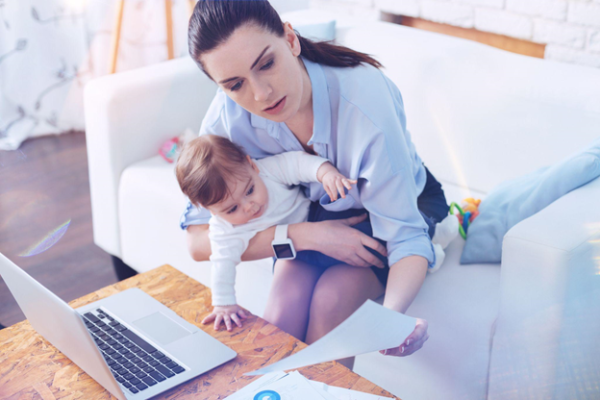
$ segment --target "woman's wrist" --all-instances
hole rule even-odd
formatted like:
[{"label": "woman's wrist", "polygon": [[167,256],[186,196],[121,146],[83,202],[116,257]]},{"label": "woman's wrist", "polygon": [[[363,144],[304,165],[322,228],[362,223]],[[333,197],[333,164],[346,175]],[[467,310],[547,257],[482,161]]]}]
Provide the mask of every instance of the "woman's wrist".
[{"label": "woman's wrist", "polygon": [[299,251],[310,250],[314,250],[315,248],[311,233],[315,223],[307,222],[303,222],[289,225],[288,230],[288,236],[292,241],[292,242],[297,253]]}]

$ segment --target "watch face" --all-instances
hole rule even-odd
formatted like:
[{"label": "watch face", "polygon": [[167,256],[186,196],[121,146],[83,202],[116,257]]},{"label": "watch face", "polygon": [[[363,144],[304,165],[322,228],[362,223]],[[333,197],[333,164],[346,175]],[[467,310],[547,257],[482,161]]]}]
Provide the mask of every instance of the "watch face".
[{"label": "watch face", "polygon": [[288,244],[280,244],[276,245],[273,245],[274,250],[277,258],[280,259],[292,258],[293,257],[293,253],[290,245]]}]

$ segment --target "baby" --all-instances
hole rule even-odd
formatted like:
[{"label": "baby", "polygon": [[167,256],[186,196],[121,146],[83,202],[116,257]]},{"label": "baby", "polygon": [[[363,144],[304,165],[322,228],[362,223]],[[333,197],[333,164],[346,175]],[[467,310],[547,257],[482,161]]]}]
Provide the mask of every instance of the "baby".
[{"label": "baby", "polygon": [[326,159],[299,151],[287,152],[257,160],[251,159],[241,148],[226,138],[214,135],[203,135],[191,141],[183,150],[177,161],[176,174],[181,189],[194,205],[208,209],[212,215],[209,224],[209,237],[211,246],[212,280],[211,284],[213,311],[202,323],[213,322],[216,330],[223,321],[229,328],[231,319],[238,327],[246,316],[243,309],[237,305],[234,287],[236,268],[252,237],[259,232],[276,225],[301,223],[307,220],[311,201],[301,192],[300,183],[320,182],[332,201],[337,200],[338,194],[345,199],[345,189],[350,190],[355,181],[346,178]]}]

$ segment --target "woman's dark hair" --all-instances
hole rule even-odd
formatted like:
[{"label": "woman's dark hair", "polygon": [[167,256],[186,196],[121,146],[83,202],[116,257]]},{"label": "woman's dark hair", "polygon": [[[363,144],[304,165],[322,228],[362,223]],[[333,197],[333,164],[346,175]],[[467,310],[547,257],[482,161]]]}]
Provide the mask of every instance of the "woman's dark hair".
[{"label": "woman's dark hair", "polygon": [[[188,25],[188,41],[189,53],[206,75],[210,77],[200,60],[201,55],[214,49],[227,40],[237,28],[245,24],[252,23],[280,37],[284,35],[283,24],[278,14],[267,0],[198,0]],[[336,67],[353,67],[365,62],[378,68],[382,66],[379,62],[367,54],[355,51],[346,47],[333,44],[329,42],[317,42],[301,37],[296,31],[301,47],[301,56],[313,62]]]}]

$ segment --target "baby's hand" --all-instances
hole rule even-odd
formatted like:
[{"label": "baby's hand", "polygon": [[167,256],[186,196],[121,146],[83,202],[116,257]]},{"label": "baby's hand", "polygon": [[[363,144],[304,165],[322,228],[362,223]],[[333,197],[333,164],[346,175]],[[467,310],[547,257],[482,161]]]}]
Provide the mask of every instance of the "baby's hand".
[{"label": "baby's hand", "polygon": [[232,320],[238,327],[242,328],[242,324],[241,320],[245,320],[247,318],[246,311],[237,305],[230,305],[226,306],[214,306],[212,313],[203,319],[202,324],[206,324],[210,323],[214,321],[214,329],[218,331],[220,328],[221,323],[224,323],[228,331],[232,331]]},{"label": "baby's hand", "polygon": [[352,188],[352,185],[357,183],[357,180],[351,180],[347,178],[334,168],[323,175],[322,179],[322,183],[324,188],[326,192],[329,196],[332,202],[337,200],[338,196],[338,192],[341,197],[344,198],[346,197],[345,188],[349,190]]}]

